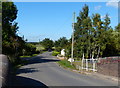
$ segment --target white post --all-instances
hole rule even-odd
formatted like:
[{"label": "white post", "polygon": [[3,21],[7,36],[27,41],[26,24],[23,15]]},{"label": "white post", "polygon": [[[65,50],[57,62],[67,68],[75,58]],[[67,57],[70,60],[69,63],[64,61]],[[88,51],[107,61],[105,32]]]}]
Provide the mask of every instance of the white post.
[{"label": "white post", "polygon": [[95,71],[95,62],[92,54],[92,63],[93,67],[92,70]]},{"label": "white post", "polygon": [[92,56],[92,61],[93,59],[93,54]]},{"label": "white post", "polygon": [[82,60],[82,70],[83,68],[83,58]]},{"label": "white post", "polygon": [[84,69],[83,65],[84,63],[84,54],[83,52],[82,63],[82,69]]},{"label": "white post", "polygon": [[93,71],[95,71],[95,62],[93,58]]},{"label": "white post", "polygon": [[82,60],[82,66],[81,64],[83,70],[83,58]]},{"label": "white post", "polygon": [[79,69],[80,71],[80,67],[79,65]]},{"label": "white post", "polygon": [[86,58],[86,71],[88,71],[88,60]]},{"label": "white post", "polygon": [[84,58],[84,52],[83,54],[83,60]]}]

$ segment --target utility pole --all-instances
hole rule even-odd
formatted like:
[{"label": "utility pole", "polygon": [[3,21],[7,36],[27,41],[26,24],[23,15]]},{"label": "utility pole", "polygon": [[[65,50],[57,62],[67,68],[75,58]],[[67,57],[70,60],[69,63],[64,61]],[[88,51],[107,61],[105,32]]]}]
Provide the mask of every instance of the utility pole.
[{"label": "utility pole", "polygon": [[39,42],[40,44],[40,40],[39,38]]},{"label": "utility pole", "polygon": [[39,46],[40,48],[40,38],[38,44]]},{"label": "utility pole", "polygon": [[72,35],[72,43],[71,56],[71,64],[72,66],[73,56],[74,52],[73,54],[74,41],[74,29],[75,17],[75,11],[73,14],[73,18],[72,29],[73,29],[72,32],[73,30]]}]

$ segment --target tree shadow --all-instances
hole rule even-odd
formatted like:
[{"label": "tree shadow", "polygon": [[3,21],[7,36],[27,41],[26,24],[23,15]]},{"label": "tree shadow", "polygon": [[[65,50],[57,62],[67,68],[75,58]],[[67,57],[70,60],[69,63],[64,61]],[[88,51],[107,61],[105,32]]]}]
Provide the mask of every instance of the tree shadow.
[{"label": "tree shadow", "polygon": [[39,71],[34,68],[21,68],[17,70],[19,71],[16,72],[16,74],[26,73],[30,73],[37,72]]},{"label": "tree shadow", "polygon": [[[28,64],[37,64],[37,63],[48,63],[48,62],[56,62],[61,60],[57,60],[57,59],[48,59],[48,58],[51,58],[51,57],[46,57],[46,56],[45,57],[44,56],[37,56],[33,58],[28,58],[26,59],[24,58],[24,60],[27,60],[27,63],[24,64],[24,65],[28,65]],[[47,59],[46,59],[47,58]]]},{"label": "tree shadow", "polygon": [[14,80],[11,80],[11,81],[8,86],[3,87],[5,88],[48,88],[45,84],[41,82],[30,78],[18,76],[15,76]]}]

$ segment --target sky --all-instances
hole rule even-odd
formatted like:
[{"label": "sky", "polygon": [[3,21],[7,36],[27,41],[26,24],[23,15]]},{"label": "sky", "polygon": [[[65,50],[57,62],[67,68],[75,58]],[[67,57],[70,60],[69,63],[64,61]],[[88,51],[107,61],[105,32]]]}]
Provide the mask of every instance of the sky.
[{"label": "sky", "polygon": [[79,13],[82,9],[85,4],[87,4],[89,7],[89,16],[92,16],[92,14],[98,13],[100,14],[102,19],[104,19],[105,14],[109,14],[109,16],[111,19],[111,23],[110,25],[114,28],[118,23],[118,4],[114,2],[14,2],[14,3],[17,7],[18,10],[17,19],[14,21],[18,22],[19,29],[18,34],[18,35],[23,36],[23,34],[26,40],[27,38],[28,42],[38,42],[39,40],[41,41],[45,38],[49,38],[55,41],[56,40],[60,39],[59,38],[64,36],[65,37],[68,39],[71,37],[72,31],[73,16],[73,12],[74,12],[76,13],[76,17],[79,16]]}]

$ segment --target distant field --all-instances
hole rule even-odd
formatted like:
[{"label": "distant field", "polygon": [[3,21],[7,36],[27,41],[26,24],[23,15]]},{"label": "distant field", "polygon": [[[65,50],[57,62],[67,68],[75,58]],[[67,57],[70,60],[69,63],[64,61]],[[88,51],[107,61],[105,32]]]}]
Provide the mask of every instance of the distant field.
[{"label": "distant field", "polygon": [[45,48],[41,45],[37,44],[39,45],[36,45],[36,50],[41,51],[39,50],[44,50]]}]

